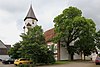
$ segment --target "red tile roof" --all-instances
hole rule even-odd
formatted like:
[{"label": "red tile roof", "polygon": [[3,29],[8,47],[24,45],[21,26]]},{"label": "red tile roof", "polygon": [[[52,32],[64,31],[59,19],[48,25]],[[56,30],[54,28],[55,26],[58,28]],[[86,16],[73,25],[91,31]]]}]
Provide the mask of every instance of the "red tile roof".
[{"label": "red tile roof", "polygon": [[54,29],[53,27],[52,29],[50,29],[45,32],[44,33],[45,38],[46,42],[49,41],[51,40],[49,39],[51,39],[55,36]]}]

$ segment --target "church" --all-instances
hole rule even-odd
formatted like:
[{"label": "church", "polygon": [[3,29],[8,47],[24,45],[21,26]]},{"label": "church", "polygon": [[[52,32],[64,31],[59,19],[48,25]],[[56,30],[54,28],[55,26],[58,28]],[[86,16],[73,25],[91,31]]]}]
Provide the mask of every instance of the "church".
[{"label": "church", "polygon": [[[50,29],[44,32],[45,40],[49,49],[51,49],[52,45],[54,49],[54,56],[56,60],[70,60],[69,57],[68,51],[67,51],[65,47],[61,46],[61,43],[57,42],[59,43],[54,43],[51,41],[49,40],[52,39],[55,35],[54,28]],[[29,27],[35,27],[37,25],[38,19],[37,19],[33,10],[32,6],[31,4],[28,12],[24,20],[25,24],[26,25],[22,28],[24,29],[24,33],[26,33],[27,32]],[[74,59],[81,59],[81,55],[79,55],[75,53],[74,55]],[[86,57],[87,59],[91,59],[91,57]],[[72,45],[74,44],[72,43],[71,43]]]},{"label": "church", "polygon": [[25,33],[29,30],[26,28],[31,27],[35,27],[37,25],[37,21],[38,21],[35,15],[31,4],[30,7],[30,8],[27,15],[26,16],[24,20],[25,24],[24,28],[23,26],[24,32]]}]

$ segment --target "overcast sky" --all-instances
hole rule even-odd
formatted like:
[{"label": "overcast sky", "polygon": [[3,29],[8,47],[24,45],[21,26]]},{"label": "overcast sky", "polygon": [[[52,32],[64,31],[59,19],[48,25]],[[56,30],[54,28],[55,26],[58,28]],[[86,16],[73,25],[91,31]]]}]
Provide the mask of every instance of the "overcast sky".
[{"label": "overcast sky", "polygon": [[1,40],[6,44],[14,45],[13,44],[20,41],[21,39],[19,35],[22,33],[23,33],[24,19],[27,14],[28,11],[31,3],[32,3],[33,9],[36,16],[39,21],[38,20],[38,25],[41,25],[44,30],[45,31],[49,29],[53,28],[53,23],[54,25],[53,21],[54,17],[55,17],[61,13],[64,9],[69,7],[70,6],[74,6],[80,9],[83,13],[83,15],[84,17],[94,19],[92,20],[96,23],[96,27],[98,31],[100,28],[100,22],[99,24],[100,18],[100,0],[31,0],[33,1],[29,0],[0,0],[0,40]]}]

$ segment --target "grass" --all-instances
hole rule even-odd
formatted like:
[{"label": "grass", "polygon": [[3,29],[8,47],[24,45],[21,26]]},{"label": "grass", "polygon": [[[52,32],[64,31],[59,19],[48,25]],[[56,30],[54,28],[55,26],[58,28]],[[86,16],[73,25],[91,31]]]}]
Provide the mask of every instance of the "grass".
[{"label": "grass", "polygon": [[71,61],[57,61],[54,63],[58,65],[59,64],[66,64],[70,62]]}]

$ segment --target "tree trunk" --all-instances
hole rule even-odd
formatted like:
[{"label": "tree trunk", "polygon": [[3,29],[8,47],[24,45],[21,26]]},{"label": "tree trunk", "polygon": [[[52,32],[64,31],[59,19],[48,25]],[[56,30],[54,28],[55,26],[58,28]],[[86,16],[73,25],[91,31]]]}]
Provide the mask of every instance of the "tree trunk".
[{"label": "tree trunk", "polygon": [[74,56],[73,54],[69,54],[69,58],[68,56],[69,60],[73,61],[71,60],[75,60],[74,59],[73,55]]},{"label": "tree trunk", "polygon": [[82,51],[81,53],[81,61],[82,59]]},{"label": "tree trunk", "polygon": [[75,55],[71,54],[71,60],[75,59],[72,57]]}]

